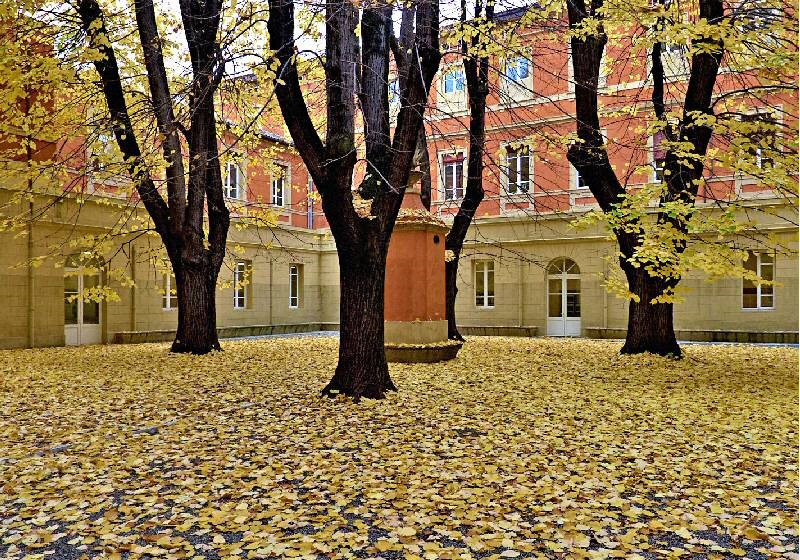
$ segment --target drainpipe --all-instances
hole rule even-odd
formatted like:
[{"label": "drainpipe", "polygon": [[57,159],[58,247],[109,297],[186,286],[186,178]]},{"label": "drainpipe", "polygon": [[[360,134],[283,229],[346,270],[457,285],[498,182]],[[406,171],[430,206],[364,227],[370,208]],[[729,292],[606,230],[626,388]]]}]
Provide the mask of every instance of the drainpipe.
[{"label": "drainpipe", "polygon": [[[34,252],[33,231],[34,205],[33,201],[29,201],[29,220],[27,226],[27,301],[28,305],[27,314],[27,342],[29,348],[35,348],[35,307],[34,296],[35,292],[34,279],[34,269],[33,262]],[[28,182],[28,186],[29,192],[32,192],[32,181],[29,175]]]},{"label": "drainpipe", "polygon": [[273,325],[273,293],[272,295],[273,287],[273,260],[270,254],[269,265],[269,291],[268,304],[269,310],[268,315],[269,321],[269,325]]},{"label": "drainpipe", "polygon": [[[608,328],[608,291],[605,285],[601,286],[603,294],[603,328],[606,329]],[[603,275],[604,281],[607,281],[609,272],[608,269],[608,262],[607,258],[603,258]]]},{"label": "drainpipe", "polygon": [[130,257],[130,270],[131,280],[133,285],[130,288],[130,306],[129,311],[130,315],[129,320],[129,331],[136,331],[136,288],[135,284],[136,278],[136,251],[135,246],[131,242]]},{"label": "drainpipe", "polygon": [[524,285],[523,262],[521,258],[518,263],[518,295],[519,299],[518,312],[518,326],[523,328],[524,324],[524,295],[525,297],[524,289]]}]

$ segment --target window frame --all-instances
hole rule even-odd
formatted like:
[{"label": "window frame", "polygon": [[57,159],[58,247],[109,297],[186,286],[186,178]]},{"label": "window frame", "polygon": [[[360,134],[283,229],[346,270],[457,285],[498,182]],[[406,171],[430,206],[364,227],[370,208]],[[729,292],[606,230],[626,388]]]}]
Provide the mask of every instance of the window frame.
[{"label": "window frame", "polygon": [[[456,64],[447,69],[443,74],[441,79],[442,91],[443,96],[452,96],[463,95],[466,89],[466,81],[464,67]],[[448,82],[451,82],[453,87],[452,91],[448,91]],[[460,80],[458,77],[460,74]]]},{"label": "window frame", "polygon": [[[491,309],[495,308],[496,298],[496,289],[494,260],[487,260],[483,259],[473,261],[474,297],[475,307],[478,309]],[[478,294],[478,275],[482,276],[483,294]]]},{"label": "window frame", "polygon": [[[293,263],[289,265],[289,286],[288,303],[289,309],[298,309],[302,307],[302,299],[303,265],[298,263]],[[293,299],[295,300],[293,304]]]},{"label": "window frame", "polygon": [[237,260],[234,265],[233,274],[233,308],[236,310],[248,309],[250,301],[248,290],[250,283],[249,281],[251,262],[246,260]]},{"label": "window frame", "polygon": [[[465,185],[466,175],[465,170],[466,156],[465,151],[460,150],[441,153],[440,158],[441,201],[448,202],[462,200],[466,189]],[[448,184],[447,174],[448,167],[452,167],[453,171],[452,184]],[[461,160],[445,162],[445,158],[451,157],[457,159],[460,155]],[[460,182],[456,179],[460,173]],[[448,192],[451,192],[453,196],[448,196]]]},{"label": "window frame", "polygon": [[[571,169],[573,190],[577,190],[583,192],[587,191],[591,192],[589,185],[582,178],[582,176],[578,170],[573,164],[569,163],[570,169]],[[583,186],[580,184],[583,183]]]},{"label": "window frame", "polygon": [[[283,208],[287,206],[287,183],[290,187],[291,183],[290,180],[291,174],[290,165],[286,162],[281,161],[273,163],[272,172],[270,178],[270,204],[274,207]],[[276,195],[277,193],[276,186],[279,182],[280,186],[280,203],[275,202],[277,198]],[[280,175],[276,175],[275,170],[276,167],[281,168],[282,172]]]},{"label": "window frame", "polygon": [[[775,290],[775,274],[776,256],[774,252],[748,250],[748,256],[754,256],[756,260],[755,267],[755,272],[759,278],[764,278],[763,273],[764,266],[771,268],[771,274],[772,278],[766,281],[773,282],[767,286],[772,292],[768,294],[762,293],[762,289],[766,286],[760,283],[756,283],[742,277],[741,292],[741,309],[746,312],[761,311],[771,311],[776,309],[775,301],[776,297]],[[756,307],[745,307],[745,291],[746,282],[752,282],[755,288]],[[770,297],[772,301],[771,305],[766,306],[761,303],[765,297]],[[770,256],[771,262],[763,264],[762,257],[766,255]],[[746,267],[746,263],[742,266]]]},{"label": "window frame", "polygon": [[[223,194],[226,199],[235,200],[243,200],[243,180],[242,182],[243,175],[241,166],[238,162],[232,161],[228,161],[225,170],[226,171],[223,183]],[[235,187],[236,191],[235,197],[232,193],[233,191],[230,181],[231,173],[231,169],[235,169],[236,179],[236,183]]]},{"label": "window frame", "polygon": [[[532,193],[533,181],[533,153],[530,146],[522,146],[517,149],[506,147],[505,178],[505,191],[508,196],[513,196],[526,195]],[[527,159],[527,185],[523,188],[519,188],[523,181],[521,180],[523,167],[522,162],[523,158]],[[515,173],[517,180],[512,183],[511,178],[511,163],[512,159],[517,161],[515,162],[516,168]],[[515,188],[512,192],[512,184]],[[512,151],[515,153],[512,157]]]},{"label": "window frame", "polygon": [[[162,287],[163,291],[162,298],[162,311],[172,311],[178,308],[178,302],[177,287],[172,287],[175,282],[175,277],[173,272],[164,272],[162,275]],[[173,289],[176,290],[174,294],[172,293]]]}]

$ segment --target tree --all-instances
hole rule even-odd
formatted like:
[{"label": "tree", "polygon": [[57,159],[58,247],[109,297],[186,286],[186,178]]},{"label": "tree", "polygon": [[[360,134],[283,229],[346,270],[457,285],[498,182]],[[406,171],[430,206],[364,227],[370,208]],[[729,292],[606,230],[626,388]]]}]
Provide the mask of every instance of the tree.
[{"label": "tree", "polygon": [[[464,340],[458,331],[455,310],[459,261],[467,232],[478,208],[484,197],[483,179],[486,119],[486,100],[489,93],[489,56],[486,50],[485,31],[481,32],[481,25],[490,25],[493,20],[494,2],[488,1],[484,7],[482,0],[476,0],[474,18],[470,23],[475,29],[469,40],[465,37],[461,39],[461,48],[465,73],[469,106],[469,139],[467,177],[465,194],[445,240],[445,249],[449,251],[446,263],[446,313],[448,324],[448,338],[458,340]],[[461,25],[465,26],[467,22],[466,0],[462,0],[461,15]]]},{"label": "tree", "polygon": [[[166,249],[175,275],[178,299],[178,327],[171,351],[201,354],[220,349],[216,328],[216,282],[224,257],[230,219],[223,195],[217,138],[214,96],[225,71],[217,38],[221,14],[221,2],[214,0],[204,3],[180,2],[181,18],[191,60],[192,76],[189,92],[190,126],[183,130],[175,116],[160,35],[152,0],[135,0],[136,25],[142,50],[152,103],[161,138],[168,199],[163,198],[145,161],[130,116],[117,57],[108,31],[104,14],[96,0],[78,0],[75,6],[90,49],[96,53],[93,60],[110,116],[113,133],[136,189]],[[185,169],[181,131],[185,134],[188,150],[188,175]],[[208,238],[204,231],[204,205],[208,215]]]},{"label": "tree", "polygon": [[[400,91],[401,105],[393,135],[390,126],[388,84],[393,5],[380,3],[360,8],[348,0],[333,0],[325,5],[325,79],[327,119],[324,144],[313,123],[298,78],[293,0],[270,0],[269,29],[270,45],[278,60],[276,93],[286,125],[322,199],[322,206],[337,246],[340,271],[340,336],[339,359],[334,375],[322,393],[328,395],[340,393],[355,398],[382,398],[387,390],[396,389],[390,378],[384,351],[383,320],[385,265],[389,242],[410,173],[429,90],[441,56],[439,49],[439,7],[435,0],[419,0],[416,4],[414,43],[410,53],[411,61],[402,77],[404,87]],[[357,158],[355,134],[357,104],[360,109],[364,130],[367,172],[357,191],[351,190]],[[355,203],[357,198],[365,201],[364,207]]]},{"label": "tree", "polygon": [[[722,0],[699,0],[700,18],[694,42],[690,75],[683,103],[683,117],[675,129],[667,125],[667,137],[681,144],[682,152],[669,145],[665,162],[665,188],[660,198],[656,222],[676,232],[672,242],[673,254],[679,257],[686,247],[687,222],[682,215],[669,209],[677,203],[693,205],[703,172],[702,159],[708,149],[712,128],[704,117],[712,116],[712,94],[725,47],[715,28],[722,23],[724,13]],[[591,190],[603,212],[612,213],[625,196],[626,192],[608,158],[601,129],[598,108],[598,87],[602,57],[608,40],[603,23],[607,7],[603,0],[575,0],[568,3],[569,26],[572,31],[570,41],[575,81],[575,100],[578,141],[568,149],[568,158],[582,176],[587,178]],[[625,274],[632,297],[629,306],[627,337],[622,352],[631,354],[647,352],[663,355],[682,355],[674,333],[672,300],[662,301],[660,297],[674,290],[680,279],[676,274],[665,276],[636,261],[637,251],[643,244],[643,238],[635,227],[620,225],[613,229],[621,250],[620,265]],[[657,116],[662,117],[664,112],[664,75],[660,57],[660,44],[657,40],[652,51],[654,84],[653,103]]]}]

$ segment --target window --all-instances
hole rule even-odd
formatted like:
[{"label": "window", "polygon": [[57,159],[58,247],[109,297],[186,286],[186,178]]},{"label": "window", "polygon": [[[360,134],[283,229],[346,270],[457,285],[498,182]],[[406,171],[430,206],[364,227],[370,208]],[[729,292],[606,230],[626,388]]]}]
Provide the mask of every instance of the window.
[{"label": "window", "polygon": [[[771,284],[763,284],[747,278],[743,278],[742,291],[742,305],[743,309],[774,309],[774,286]],[[744,264],[745,271],[752,273],[759,277],[761,281],[770,282],[774,281],[774,255],[767,253],[752,252],[748,252],[748,257]]]},{"label": "window", "polygon": [[733,11],[733,18],[736,22],[740,32],[768,31],[773,26],[781,22],[784,16],[783,9],[776,4],[763,0],[743,0],[739,4]]},{"label": "window", "polygon": [[447,72],[442,78],[443,84],[443,90],[445,94],[453,94],[463,92],[465,87],[464,74],[463,69],[459,68],[454,68]]},{"label": "window", "polygon": [[241,172],[238,164],[230,161],[227,165],[227,170],[223,187],[224,191],[224,196],[231,199],[239,199],[241,196]]},{"label": "window", "polygon": [[284,206],[286,200],[285,193],[285,183],[288,172],[288,168],[283,165],[276,165],[271,185],[271,203],[275,206]]},{"label": "window", "polygon": [[778,150],[776,132],[777,124],[771,115],[763,113],[755,113],[741,117],[744,122],[752,124],[753,128],[747,135],[747,151],[751,157],[751,162],[759,169],[763,170],[771,168],[775,162],[771,156]]},{"label": "window", "polygon": [[247,290],[248,286],[249,274],[250,265],[248,261],[237,261],[234,268],[233,281],[233,291],[234,289],[233,305],[234,309],[243,309],[247,308],[248,304]]},{"label": "window", "polygon": [[494,308],[494,261],[477,261],[475,264],[475,295],[476,307],[483,308]]},{"label": "window", "polygon": [[580,189],[588,189],[589,185],[579,171],[574,166],[572,167],[575,179],[575,188]]},{"label": "window", "polygon": [[517,57],[513,57],[506,60],[505,75],[508,81],[523,84],[530,76],[530,61],[524,57],[519,56]]},{"label": "window", "polygon": [[401,100],[400,98],[399,83],[399,79],[394,79],[389,82],[388,91],[388,96],[390,105],[399,105]]},{"label": "window", "polygon": [[666,135],[662,130],[652,136],[653,154],[653,160],[652,164],[653,172],[653,183],[663,183],[665,177],[664,172],[664,165],[666,158],[667,150],[664,144],[666,140]]},{"label": "window", "polygon": [[463,174],[464,155],[460,152],[453,155],[445,155],[442,160],[444,170],[443,177],[443,194],[445,200],[456,200],[462,198],[464,193]]},{"label": "window", "polygon": [[302,297],[301,295],[302,291],[303,278],[302,269],[302,265],[298,264],[292,264],[289,268],[289,307],[295,309],[301,307]]},{"label": "window", "polygon": [[105,171],[108,163],[111,158],[113,151],[113,143],[114,137],[112,132],[106,132],[102,131],[97,134],[97,138],[92,150],[92,165],[93,171],[98,172]]},{"label": "window", "polygon": [[528,193],[530,186],[530,151],[528,147],[523,147],[519,149],[509,148],[507,152],[507,167],[508,181],[507,190],[508,194],[513,194]]},{"label": "window", "polygon": [[178,305],[177,288],[174,274],[168,273],[164,273],[162,279],[162,308],[165,310],[171,310],[176,309]]}]

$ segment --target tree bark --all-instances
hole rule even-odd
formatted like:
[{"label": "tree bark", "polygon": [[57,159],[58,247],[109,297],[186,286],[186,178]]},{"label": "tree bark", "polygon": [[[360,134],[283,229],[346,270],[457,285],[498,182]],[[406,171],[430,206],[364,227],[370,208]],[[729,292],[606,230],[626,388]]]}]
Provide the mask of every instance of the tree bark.
[{"label": "tree bark", "polygon": [[[382,398],[387,390],[395,389],[389,375],[383,344],[383,299],[386,256],[392,232],[408,181],[429,90],[440,60],[438,0],[417,0],[413,17],[418,31],[409,50],[410,62],[400,67],[401,105],[393,135],[389,124],[388,80],[392,6],[366,6],[360,9],[343,0],[333,0],[326,4],[325,64],[327,107],[326,139],[323,143],[310,116],[299,81],[294,40],[294,8],[292,0],[270,0],[268,27],[271,47],[279,60],[279,79],[275,91],[289,132],[321,195],[323,208],[337,246],[340,268],[340,341],[339,362],[331,382],[322,390],[325,395],[340,393],[355,398]],[[358,189],[360,197],[371,202],[368,214],[357,212],[353,202],[352,178],[356,160],[355,125],[355,96],[360,100],[366,148],[367,174]],[[356,32],[362,14],[360,41]],[[410,26],[411,11],[403,19]]]},{"label": "tree bark", "polygon": [[448,339],[453,340],[464,341],[463,337],[458,330],[455,311],[455,304],[458,291],[457,281],[459,262],[459,258],[457,257],[445,262],[446,302],[446,316],[448,324]]},{"label": "tree bark", "polygon": [[673,303],[651,303],[652,300],[662,294],[668,287],[667,283],[656,277],[651,277],[647,271],[640,268],[627,267],[626,274],[631,292],[637,296],[638,301],[632,299],[629,304],[628,327],[625,343],[621,351],[624,354],[635,354],[647,352],[659,355],[679,358],[683,355],[675,337],[673,319]]},{"label": "tree bark", "polygon": [[[465,194],[445,241],[445,248],[452,252],[451,260],[446,262],[445,278],[446,284],[446,315],[448,323],[448,339],[464,341],[463,337],[458,330],[455,309],[457,290],[458,268],[465,238],[477,210],[485,195],[483,184],[483,158],[485,146],[485,124],[486,100],[489,92],[488,71],[488,56],[478,57],[469,53],[466,40],[462,40],[462,51],[470,110],[468,163],[467,168],[467,182]],[[487,21],[493,21],[494,3],[486,2],[485,17]],[[480,18],[483,11],[483,4],[481,0],[475,0],[475,17]],[[480,33],[475,33],[472,38],[472,48],[477,50],[481,39]],[[466,25],[466,1],[462,0],[461,20],[462,25]]]},{"label": "tree bark", "polygon": [[363,398],[383,399],[387,391],[397,390],[390,377],[384,349],[384,291],[386,254],[356,254],[340,252],[340,339],[338,364],[331,380],[321,393],[328,396],[334,396],[338,393],[350,396],[356,401]]},{"label": "tree bark", "polygon": [[172,352],[180,353],[203,354],[213,350],[221,350],[216,327],[216,286],[217,274],[211,259],[201,257],[187,262],[185,259],[175,273],[178,301],[178,326],[176,336],[171,348]]},{"label": "tree bark", "polygon": [[[575,84],[575,102],[579,142],[569,147],[567,158],[584,178],[603,212],[610,212],[624,199],[626,192],[610,163],[600,126],[598,98],[598,83],[601,60],[608,39],[602,24],[604,0],[573,0],[567,4],[570,28],[579,28],[587,17],[596,18],[600,21],[592,33],[570,37]],[[632,262],[642,244],[643,225],[631,223],[631,227],[618,227],[614,232],[620,247],[620,264],[627,277],[629,289],[639,299],[630,301],[627,337],[622,352],[629,354],[647,352],[663,355],[682,356],[674,332],[672,303],[650,303],[654,299],[675,288],[680,279],[672,269],[666,276],[651,275],[640,262],[637,268]],[[683,116],[676,129],[668,122],[663,122],[668,138],[691,144],[693,153],[701,157],[706,153],[712,130],[708,125],[695,123],[698,114],[712,115],[711,99],[724,48],[722,41],[711,33],[704,37],[695,38],[692,43],[704,46],[693,53],[690,77],[683,104]],[[697,194],[697,186],[704,170],[700,158],[687,158],[670,148],[666,155],[667,187],[660,200],[661,205],[676,202],[693,205]],[[651,53],[654,85],[652,95],[654,113],[659,120],[665,121],[664,77],[660,44],[656,42]],[[724,14],[722,0],[699,0],[700,16],[712,24],[719,24]],[[686,218],[674,218],[659,208],[655,216],[659,224],[668,223],[683,235],[689,231]],[[686,241],[681,237],[674,242],[671,255],[677,261],[686,248]]]},{"label": "tree bark", "polygon": [[[89,45],[101,54],[93,63],[99,76],[117,144],[127,163],[131,179],[165,247],[175,275],[178,298],[178,327],[171,351],[199,354],[221,349],[216,330],[215,292],[217,279],[224,257],[230,218],[224,199],[217,141],[214,94],[224,73],[224,63],[218,56],[217,32],[221,15],[221,1],[213,0],[201,3],[181,2],[181,15],[192,64],[189,102],[191,127],[187,131],[189,154],[188,185],[183,160],[183,148],[180,140],[152,0],[135,0],[136,18],[154,114],[161,134],[167,189],[167,201],[160,194],[141,150],[129,113],[115,51],[108,38],[104,15],[97,0],[78,0],[76,7]],[[204,216],[208,212],[208,239],[204,231]]]}]

